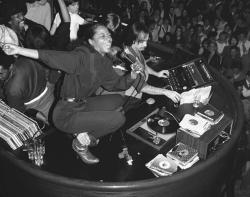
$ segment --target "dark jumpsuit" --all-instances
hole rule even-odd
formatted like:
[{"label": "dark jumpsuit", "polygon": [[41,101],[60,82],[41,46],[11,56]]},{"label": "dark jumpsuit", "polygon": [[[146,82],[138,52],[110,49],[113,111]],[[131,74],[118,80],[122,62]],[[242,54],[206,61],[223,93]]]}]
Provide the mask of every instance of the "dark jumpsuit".
[{"label": "dark jumpsuit", "polygon": [[[68,133],[76,133],[87,132],[91,133],[94,137],[98,138],[107,134],[115,131],[123,125],[125,121],[125,116],[120,110],[116,110],[124,103],[122,96],[118,95],[111,95],[93,96],[95,92],[100,86],[109,91],[125,90],[130,87],[135,80],[131,79],[130,75],[128,75],[121,77],[116,74],[112,67],[112,63],[107,57],[100,54],[90,46],[86,45],[77,48],[73,51],[70,52],[39,50],[39,59],[52,68],[63,70],[65,74],[64,80],[62,86],[60,95],[62,99],[58,101],[53,113],[53,120],[56,127],[61,130]],[[69,102],[65,100],[68,98],[75,98],[77,102]]]}]

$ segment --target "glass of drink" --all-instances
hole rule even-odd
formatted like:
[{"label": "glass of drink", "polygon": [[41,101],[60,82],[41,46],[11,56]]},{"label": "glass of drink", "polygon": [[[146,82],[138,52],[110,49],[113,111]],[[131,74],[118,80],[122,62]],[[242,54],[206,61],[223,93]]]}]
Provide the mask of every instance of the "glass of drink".
[{"label": "glass of drink", "polygon": [[199,107],[201,103],[200,99],[201,101],[201,96],[200,95],[196,95],[194,99],[193,106],[195,109],[199,108]]}]

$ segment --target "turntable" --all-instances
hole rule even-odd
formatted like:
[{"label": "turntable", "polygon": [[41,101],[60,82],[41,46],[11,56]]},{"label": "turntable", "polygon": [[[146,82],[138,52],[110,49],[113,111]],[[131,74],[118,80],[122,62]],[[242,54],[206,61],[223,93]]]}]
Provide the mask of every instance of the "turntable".
[{"label": "turntable", "polygon": [[147,119],[147,124],[149,128],[156,132],[163,134],[175,133],[179,126],[177,121],[173,115],[169,112],[167,111],[165,107],[163,107],[155,114],[154,114]]},{"label": "turntable", "polygon": [[166,143],[172,139],[173,139],[176,134],[176,132],[179,127],[178,123],[175,118],[171,113],[167,111],[165,107],[163,107],[160,109],[158,108],[156,109],[145,117],[130,128],[127,131],[127,133],[139,140],[149,145],[158,150],[162,149]]}]

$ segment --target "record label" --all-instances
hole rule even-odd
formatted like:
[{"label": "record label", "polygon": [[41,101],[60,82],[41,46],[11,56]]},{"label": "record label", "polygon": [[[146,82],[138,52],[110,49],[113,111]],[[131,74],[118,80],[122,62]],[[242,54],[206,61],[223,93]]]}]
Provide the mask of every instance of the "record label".
[{"label": "record label", "polygon": [[170,164],[168,161],[160,161],[159,163],[159,167],[163,169],[167,169],[170,168],[171,165]]},{"label": "record label", "polygon": [[162,126],[169,126],[170,122],[168,120],[164,119],[160,119],[158,122],[159,125]]},{"label": "record label", "polygon": [[194,119],[190,119],[189,122],[191,125],[197,125],[198,123],[198,121]]},{"label": "record label", "polygon": [[204,112],[207,116],[211,116],[210,117],[215,115],[214,111],[210,110],[205,110],[205,112]]}]

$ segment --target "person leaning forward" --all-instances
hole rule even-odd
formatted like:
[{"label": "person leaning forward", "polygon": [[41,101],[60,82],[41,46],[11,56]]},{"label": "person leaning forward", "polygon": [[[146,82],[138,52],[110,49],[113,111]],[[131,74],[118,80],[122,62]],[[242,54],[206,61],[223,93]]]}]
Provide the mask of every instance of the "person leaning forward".
[{"label": "person leaning forward", "polygon": [[[40,60],[51,68],[63,70],[66,73],[64,79],[61,90],[61,98],[56,105],[53,114],[53,120],[56,127],[61,130],[68,133],[77,134],[77,136],[72,143],[72,147],[84,162],[88,164],[95,164],[100,160],[90,153],[87,146],[94,144],[95,140],[103,136],[113,132],[120,128],[125,123],[125,117],[123,113],[120,109],[123,104],[123,98],[119,95],[109,95],[93,96],[96,90],[101,86],[109,91],[125,90],[140,80],[136,73],[132,72],[128,75],[120,77],[115,72],[112,67],[111,62],[106,56],[111,47],[112,39],[106,27],[99,24],[95,24],[89,27],[87,38],[87,44],[77,48],[73,51],[69,52],[46,50],[37,50],[27,49],[9,44],[4,45],[3,49],[7,55],[12,55],[17,54]],[[136,88],[141,88],[144,86],[139,84]]]}]

